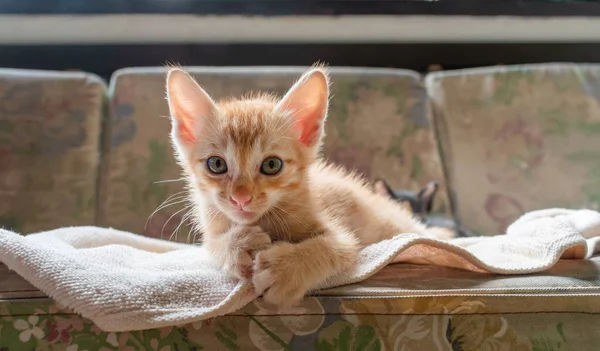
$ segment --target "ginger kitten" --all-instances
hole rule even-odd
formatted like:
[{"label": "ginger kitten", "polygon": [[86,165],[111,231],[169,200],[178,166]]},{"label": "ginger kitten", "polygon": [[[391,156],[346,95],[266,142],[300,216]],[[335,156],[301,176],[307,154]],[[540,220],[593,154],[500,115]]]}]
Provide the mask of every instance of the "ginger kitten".
[{"label": "ginger kitten", "polygon": [[167,97],[172,118],[172,139],[178,160],[187,179],[190,195],[194,205],[194,220],[204,235],[203,245],[226,272],[233,277],[252,280],[257,292],[262,293],[265,301],[283,307],[296,305],[309,290],[319,287],[329,278],[354,266],[359,250],[365,246],[404,233],[409,233],[445,237],[448,231],[437,232],[436,228],[427,228],[393,200],[376,194],[364,181],[338,167],[327,165],[319,159],[319,151],[323,137],[329,98],[329,78],[324,68],[316,66],[306,72],[281,100],[268,95],[215,102],[186,72],[178,68],[170,69],[167,76]]}]

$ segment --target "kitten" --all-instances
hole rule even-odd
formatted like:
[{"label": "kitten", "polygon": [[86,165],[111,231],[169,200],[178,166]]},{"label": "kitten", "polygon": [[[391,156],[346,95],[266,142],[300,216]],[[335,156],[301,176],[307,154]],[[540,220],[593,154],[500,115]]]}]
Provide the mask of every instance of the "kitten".
[{"label": "kitten", "polygon": [[393,190],[385,180],[381,179],[376,179],[374,186],[376,192],[381,195],[392,198],[404,206],[420,219],[424,221],[432,210],[434,197],[437,193],[439,185],[437,181],[431,181],[427,183],[427,185],[418,192],[403,190]]},{"label": "kitten", "polygon": [[171,68],[166,79],[167,98],[172,118],[172,139],[177,159],[183,170],[194,206],[193,214],[196,224],[204,234],[203,245],[230,276],[241,279],[251,279],[257,292],[262,293],[265,301],[283,307],[296,305],[309,290],[320,286],[331,277],[355,266],[359,249],[373,243],[391,238],[400,233],[409,233],[445,237],[446,233],[439,232],[436,228],[427,228],[393,200],[376,194],[362,179],[338,167],[326,164],[319,157],[329,100],[329,79],[324,67],[315,66],[304,74],[280,100],[268,94],[216,102],[183,69]]},{"label": "kitten", "polygon": [[[434,181],[428,182],[426,186],[416,193],[411,191],[403,190],[393,190],[385,180],[381,179],[377,179],[374,184],[374,188],[376,192],[384,196],[392,199],[404,206],[429,227],[437,227],[446,228],[454,233],[453,235],[457,237],[471,237],[476,235],[452,219],[444,216],[430,215],[433,208],[433,202],[439,186],[438,182]],[[451,237],[450,233],[448,236]]]}]

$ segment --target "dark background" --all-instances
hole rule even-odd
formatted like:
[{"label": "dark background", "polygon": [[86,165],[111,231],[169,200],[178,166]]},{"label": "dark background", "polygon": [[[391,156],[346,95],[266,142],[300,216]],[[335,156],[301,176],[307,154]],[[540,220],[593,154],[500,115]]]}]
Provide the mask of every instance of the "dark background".
[{"label": "dark background", "polygon": [[452,69],[505,64],[537,63],[546,62],[600,62],[600,43],[569,44],[397,44],[347,45],[343,44],[295,45],[153,45],[51,46],[0,46],[0,67],[58,70],[82,70],[95,73],[105,78],[109,77],[115,70],[125,67],[162,65],[168,62],[174,62],[184,65],[232,66],[239,65],[247,66],[258,65],[309,65],[316,61],[322,61],[334,66],[393,67],[426,71],[430,65],[439,65],[444,69]]},{"label": "dark background", "polygon": [[[309,65],[318,60],[337,66],[393,67],[425,71],[432,65],[439,65],[444,69],[452,69],[492,65],[549,62],[600,62],[600,43],[530,43],[508,44],[471,43],[467,44],[374,44],[246,44],[241,45],[221,44],[131,45],[74,45],[0,46],[0,67],[60,70],[75,69],[96,73],[106,78],[115,70],[124,67],[162,65],[168,61],[186,65]],[[181,0],[0,0],[0,14],[38,15],[43,14],[77,14],[81,15],[100,14],[171,13],[265,16],[290,15],[367,15],[371,14],[402,15],[469,15],[478,16],[501,15],[542,17],[551,16],[600,16],[600,1],[450,0],[428,1],[341,1],[279,0],[275,1]]]},{"label": "dark background", "polygon": [[600,14],[600,3],[596,0],[438,0],[323,0],[319,1],[311,0],[92,0],[0,0],[0,13],[9,14],[131,14],[135,13],[152,14],[205,14],[228,15],[356,15],[364,14],[407,15],[501,15],[524,16],[596,16]]}]

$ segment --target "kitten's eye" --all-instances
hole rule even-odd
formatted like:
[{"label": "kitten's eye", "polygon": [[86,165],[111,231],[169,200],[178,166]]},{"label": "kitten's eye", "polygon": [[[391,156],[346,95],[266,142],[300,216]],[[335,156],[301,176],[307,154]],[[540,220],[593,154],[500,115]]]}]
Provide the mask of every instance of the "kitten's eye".
[{"label": "kitten's eye", "polygon": [[274,175],[281,171],[283,165],[283,161],[280,159],[276,157],[269,157],[264,160],[263,161],[260,168],[260,172],[263,174],[268,175]]},{"label": "kitten's eye", "polygon": [[220,157],[216,156],[212,156],[208,158],[207,162],[207,166],[210,171],[215,174],[222,174],[226,173],[228,169],[225,160]]}]

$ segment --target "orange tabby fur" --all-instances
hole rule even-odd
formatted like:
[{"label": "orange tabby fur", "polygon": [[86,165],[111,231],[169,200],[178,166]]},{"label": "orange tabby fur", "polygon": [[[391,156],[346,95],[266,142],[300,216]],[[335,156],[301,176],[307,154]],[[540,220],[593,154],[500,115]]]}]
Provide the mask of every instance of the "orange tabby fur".
[{"label": "orange tabby fur", "polygon": [[[204,245],[214,257],[217,263],[233,277],[252,280],[258,293],[262,293],[266,301],[282,307],[295,305],[310,290],[318,287],[331,277],[354,266],[359,249],[372,243],[391,238],[400,233],[415,233],[446,238],[447,233],[427,228],[412,217],[411,213],[390,199],[377,194],[360,178],[338,167],[325,164],[318,156],[323,135],[329,97],[328,76],[323,66],[308,70],[281,100],[265,95],[215,103],[193,78],[179,68],[170,69],[167,78],[167,96],[173,123],[172,137],[178,160],[184,170],[194,206],[194,220],[204,234]],[[276,156],[284,162],[279,174],[269,176],[259,172],[263,159]],[[226,173],[218,175],[208,170],[207,161],[210,156],[219,156],[227,165]]]}]

